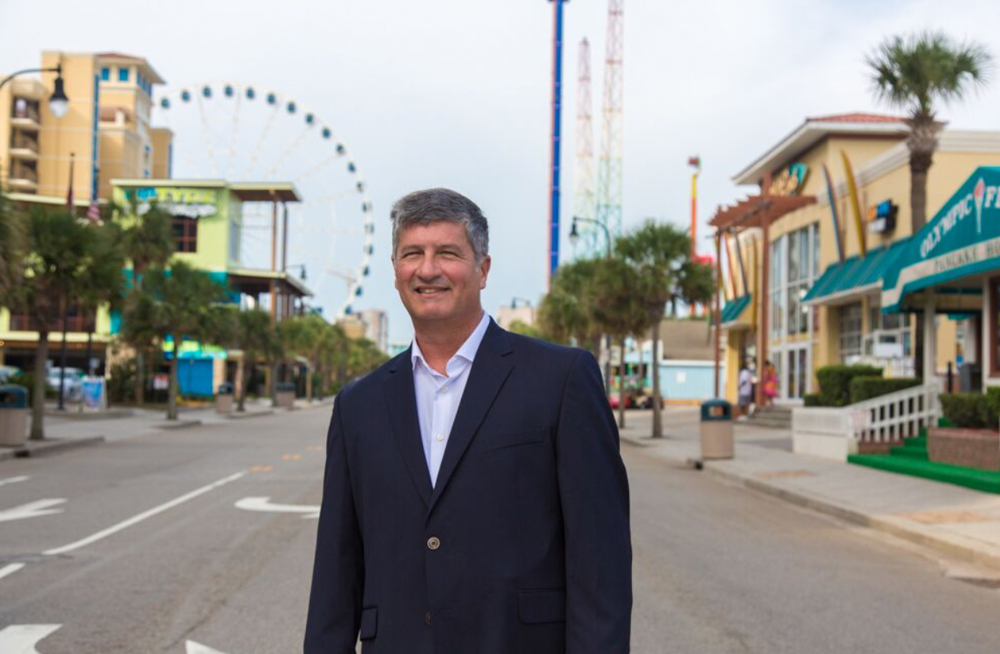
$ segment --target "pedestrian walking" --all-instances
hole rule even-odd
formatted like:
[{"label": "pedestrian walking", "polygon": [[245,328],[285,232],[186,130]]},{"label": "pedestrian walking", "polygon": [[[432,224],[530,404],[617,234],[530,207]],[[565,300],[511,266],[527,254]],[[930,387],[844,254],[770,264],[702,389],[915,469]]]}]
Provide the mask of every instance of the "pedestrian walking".
[{"label": "pedestrian walking", "polygon": [[753,360],[748,358],[744,361],[744,365],[739,374],[738,379],[738,403],[740,410],[740,419],[745,419],[753,414],[754,406],[753,399],[755,380],[753,370],[754,365]]},{"label": "pedestrian walking", "polygon": [[632,596],[628,482],[619,451],[619,438],[596,360],[585,350],[558,346],[504,331],[482,309],[480,297],[490,271],[487,219],[471,200],[444,188],[405,195],[392,209],[394,284],[414,326],[412,347],[337,395],[328,434],[326,472],[305,641],[305,654],[353,654],[358,636],[365,654],[609,654],[629,651]]},{"label": "pedestrian walking", "polygon": [[765,406],[769,406],[773,405],[774,401],[778,394],[778,377],[776,369],[773,363],[768,359],[765,364],[762,376],[763,390],[762,388],[765,401]]}]

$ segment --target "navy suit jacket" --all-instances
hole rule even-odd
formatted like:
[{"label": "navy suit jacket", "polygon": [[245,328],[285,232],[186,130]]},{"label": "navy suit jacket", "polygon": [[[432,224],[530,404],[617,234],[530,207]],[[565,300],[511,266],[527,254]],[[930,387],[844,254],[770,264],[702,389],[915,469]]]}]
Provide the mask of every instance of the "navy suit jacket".
[{"label": "navy suit jacket", "polygon": [[507,332],[491,322],[474,360],[434,488],[431,484],[418,424],[410,349],[342,391],[336,399],[328,435],[325,480],[305,641],[305,654],[353,654],[359,635],[364,654],[622,654],[629,651],[632,597],[628,481],[620,455],[618,433],[595,358],[586,350],[565,348]]}]

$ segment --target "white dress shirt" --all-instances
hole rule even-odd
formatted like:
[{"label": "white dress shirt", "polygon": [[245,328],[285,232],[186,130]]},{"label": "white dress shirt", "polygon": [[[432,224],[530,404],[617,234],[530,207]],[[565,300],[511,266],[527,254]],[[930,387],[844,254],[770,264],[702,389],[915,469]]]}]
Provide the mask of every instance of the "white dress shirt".
[{"label": "white dress shirt", "polygon": [[490,316],[484,311],[482,319],[474,331],[446,364],[447,375],[442,375],[427,364],[416,340],[413,340],[411,353],[418,418],[422,441],[432,485],[435,484],[451,431],[475,356],[484,337],[490,322]]}]

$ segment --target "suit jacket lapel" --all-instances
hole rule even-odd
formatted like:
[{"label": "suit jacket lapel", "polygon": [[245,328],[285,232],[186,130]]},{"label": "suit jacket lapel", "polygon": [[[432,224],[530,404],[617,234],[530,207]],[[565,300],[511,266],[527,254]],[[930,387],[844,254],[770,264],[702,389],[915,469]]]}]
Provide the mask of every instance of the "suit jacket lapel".
[{"label": "suit jacket lapel", "polygon": [[421,498],[426,506],[430,506],[432,487],[421,438],[409,348],[390,366],[388,377],[383,388],[386,403],[396,442],[409,473]]},{"label": "suit jacket lapel", "polygon": [[505,331],[491,320],[490,324],[474,360],[451,431],[432,494],[428,514],[434,508],[502,386],[514,366],[510,354],[511,348]]}]

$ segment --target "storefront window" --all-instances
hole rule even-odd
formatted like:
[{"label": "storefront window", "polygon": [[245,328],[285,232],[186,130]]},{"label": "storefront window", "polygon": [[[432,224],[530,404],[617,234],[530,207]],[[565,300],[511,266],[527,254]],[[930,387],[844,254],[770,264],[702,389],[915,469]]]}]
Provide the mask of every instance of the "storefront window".
[{"label": "storefront window", "polygon": [[785,333],[784,319],[785,315],[784,286],[784,249],[785,237],[781,237],[771,244],[771,254],[769,275],[770,314],[771,322],[770,335],[772,339],[778,339]]},{"label": "storefront window", "polygon": [[901,359],[910,355],[910,340],[909,317],[905,314],[900,313],[892,314],[883,314],[879,303],[872,301],[869,308],[869,332],[865,335],[864,344],[864,355],[884,359]]},{"label": "storefront window", "polygon": [[860,302],[839,307],[839,345],[841,362],[850,363],[862,353],[862,306]]},{"label": "storefront window", "polygon": [[988,332],[990,340],[989,347],[989,351],[991,355],[990,368],[992,377],[1000,376],[1000,332],[1000,288],[1000,278],[994,278],[990,280],[990,291],[988,301],[989,303],[987,315],[990,323],[988,327]]}]

